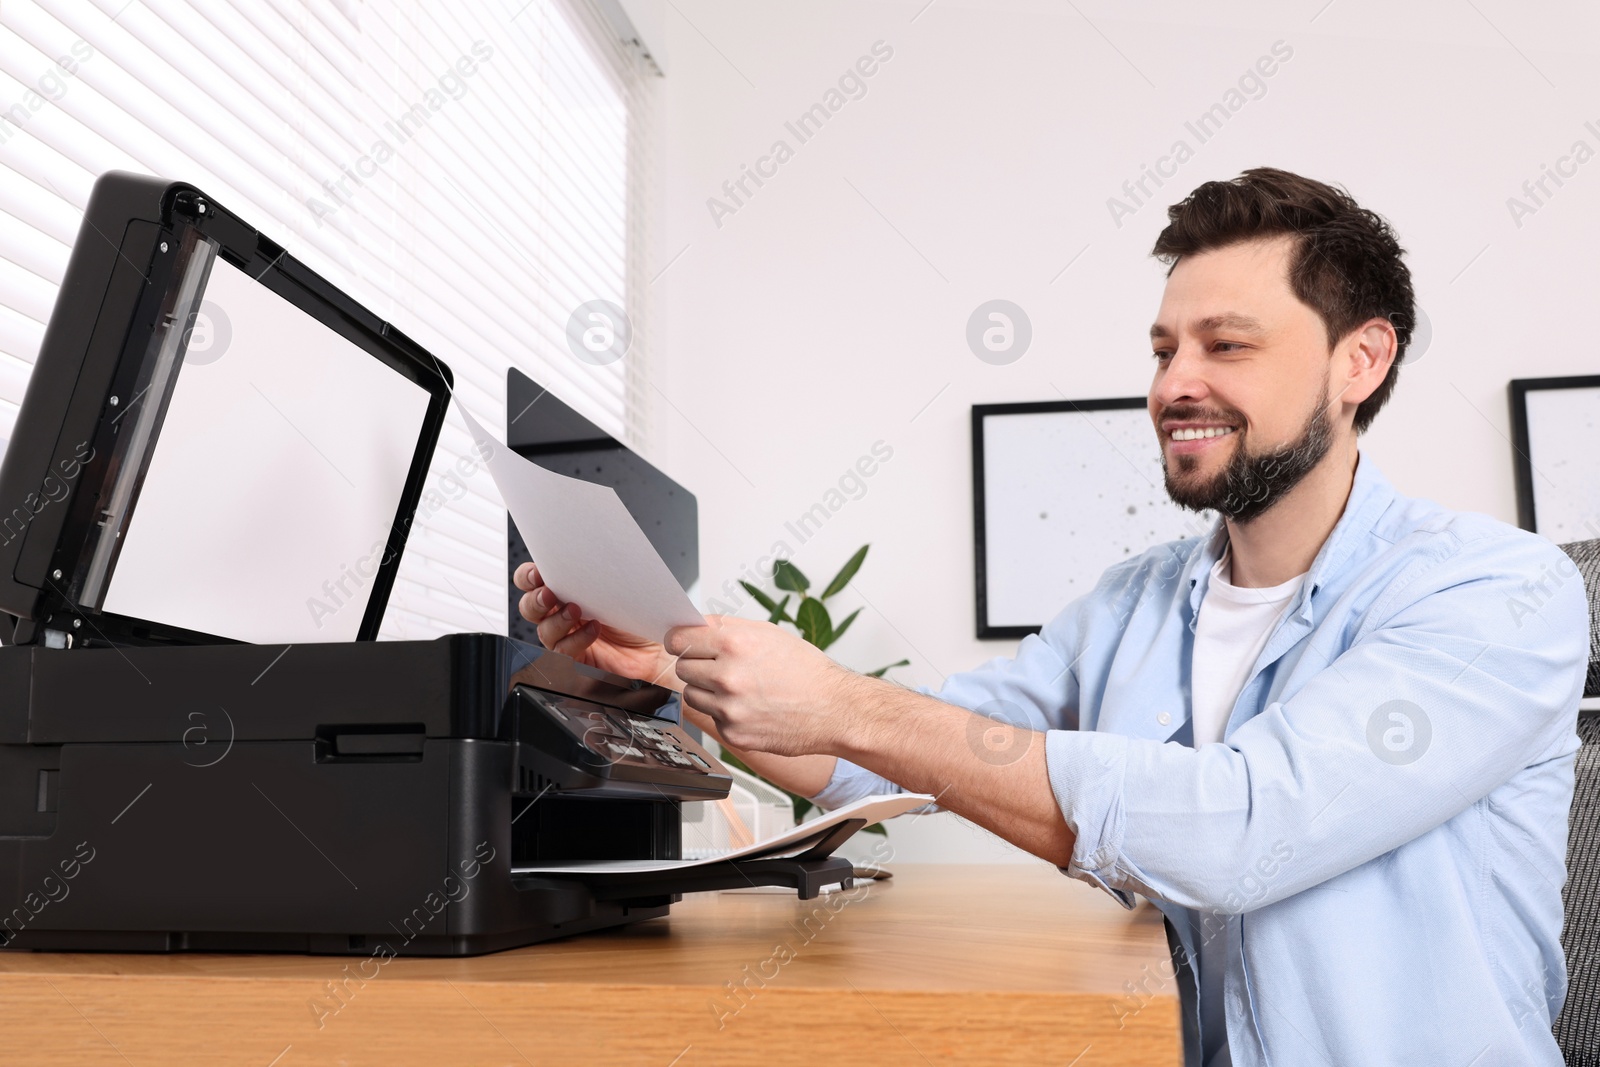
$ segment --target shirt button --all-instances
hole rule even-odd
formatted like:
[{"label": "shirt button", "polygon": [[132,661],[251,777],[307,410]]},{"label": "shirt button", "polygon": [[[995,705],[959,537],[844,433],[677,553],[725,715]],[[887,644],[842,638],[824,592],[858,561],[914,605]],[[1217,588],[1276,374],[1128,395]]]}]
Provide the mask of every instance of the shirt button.
[{"label": "shirt button", "polygon": [[1157,718],[1160,725],[1165,726],[1170,724],[1172,718],[1170,714],[1162,711]]}]

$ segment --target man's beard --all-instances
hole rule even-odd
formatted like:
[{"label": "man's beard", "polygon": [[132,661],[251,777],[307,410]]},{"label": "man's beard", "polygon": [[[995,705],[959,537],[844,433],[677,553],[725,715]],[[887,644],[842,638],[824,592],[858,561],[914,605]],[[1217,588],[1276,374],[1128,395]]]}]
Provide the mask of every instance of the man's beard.
[{"label": "man's beard", "polygon": [[[1236,523],[1247,523],[1269,509],[1310,473],[1331,449],[1333,437],[1324,405],[1314,409],[1304,424],[1298,438],[1263,455],[1250,455],[1243,437],[1224,470],[1201,484],[1182,484],[1174,479],[1170,463],[1163,465],[1166,488],[1172,500],[1180,506],[1193,511],[1213,510]],[[1175,459],[1181,470],[1190,457],[1180,456]],[[1242,427],[1233,432],[1243,435]]]}]

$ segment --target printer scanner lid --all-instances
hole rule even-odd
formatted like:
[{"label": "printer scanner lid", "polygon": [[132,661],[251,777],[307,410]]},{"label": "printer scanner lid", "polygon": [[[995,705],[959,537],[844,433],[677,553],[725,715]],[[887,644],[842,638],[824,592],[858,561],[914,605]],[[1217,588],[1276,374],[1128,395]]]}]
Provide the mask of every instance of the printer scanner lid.
[{"label": "printer scanner lid", "polygon": [[11,642],[74,645],[372,640],[377,634],[445,415],[453,377],[442,362],[195,186],[113,170],[96,180],[0,471],[0,609],[17,620]]}]

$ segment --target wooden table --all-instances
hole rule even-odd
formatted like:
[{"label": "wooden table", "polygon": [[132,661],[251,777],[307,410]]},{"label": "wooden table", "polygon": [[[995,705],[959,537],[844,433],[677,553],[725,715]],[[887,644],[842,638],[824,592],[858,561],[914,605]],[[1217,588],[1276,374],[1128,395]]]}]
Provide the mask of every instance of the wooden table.
[{"label": "wooden table", "polygon": [[805,902],[790,894],[716,893],[687,896],[666,919],[483,957],[448,960],[252,955],[0,954],[0,1061],[69,1067],[115,1065],[505,1064],[685,1067],[876,1065],[1178,1065],[1181,1061],[1177,997],[1159,913],[1147,905],[1128,913],[1100,892],[1041,864],[986,867],[893,865],[894,879]]}]

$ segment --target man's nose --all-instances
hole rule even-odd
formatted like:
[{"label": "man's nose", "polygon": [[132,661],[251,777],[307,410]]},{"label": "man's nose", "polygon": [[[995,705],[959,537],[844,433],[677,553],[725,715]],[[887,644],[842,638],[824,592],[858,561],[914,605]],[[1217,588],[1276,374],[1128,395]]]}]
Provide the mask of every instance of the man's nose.
[{"label": "man's nose", "polygon": [[1181,401],[1202,399],[1207,393],[1208,388],[1204,378],[1201,354],[1198,344],[1180,344],[1174,348],[1165,365],[1157,372],[1157,379],[1152,387],[1152,395],[1164,407]]}]

